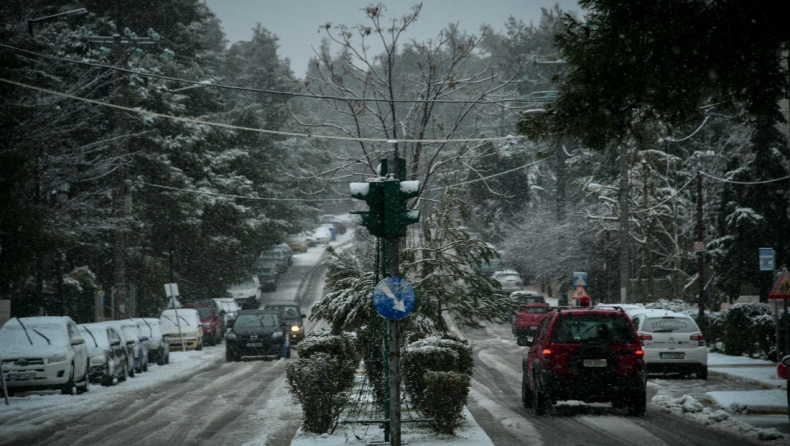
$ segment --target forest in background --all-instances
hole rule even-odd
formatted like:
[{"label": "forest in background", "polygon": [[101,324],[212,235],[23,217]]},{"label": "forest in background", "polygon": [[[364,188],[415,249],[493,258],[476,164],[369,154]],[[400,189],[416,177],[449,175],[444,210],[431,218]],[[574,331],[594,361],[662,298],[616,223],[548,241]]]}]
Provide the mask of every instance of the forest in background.
[{"label": "forest in background", "polygon": [[[86,296],[100,289],[136,296],[133,316],[156,314],[166,302],[162,283],[177,282],[186,301],[221,296],[228,285],[252,273],[253,260],[263,249],[313,225],[317,215],[363,205],[349,199],[348,182],[371,179],[390,139],[397,139],[411,179],[420,180],[420,196],[410,204],[422,210],[421,232],[409,242],[406,259],[422,266],[405,270],[426,279],[423,292],[442,290],[445,302],[484,299],[493,311],[480,317],[495,318],[502,302],[486,299],[487,284],[463,269],[494,253],[457,228],[466,227],[499,250],[506,264],[549,293],[568,290],[572,271],[586,271],[590,278],[589,293],[600,301],[619,302],[621,160],[627,156],[628,273],[631,299],[696,298],[697,176],[702,175],[702,215],[709,305],[736,299],[741,294],[767,295],[772,277],[758,269],[757,248],[774,247],[778,268],[787,262],[789,218],[787,122],[778,114],[782,88],[787,88],[786,33],[772,40],[752,29],[743,42],[766,47],[748,63],[772,88],[756,107],[743,94],[717,98],[698,77],[725,78],[721,67],[707,67],[708,59],[650,60],[652,45],[671,35],[638,40],[639,27],[621,30],[623,45],[614,45],[605,25],[624,10],[637,11],[639,4],[618,9],[605,1],[581,3],[591,10],[567,16],[555,6],[535,25],[513,18],[505,24],[506,31],[443,29],[429,43],[410,40],[408,27],[419,15],[419,4],[404,18],[387,17],[386,9],[371,5],[355,23],[327,28],[304,78],[296,77],[278,51],[277,37],[259,25],[252,40],[227,47],[216,16],[196,0],[119,2],[10,1],[0,11],[0,217],[0,297],[11,299],[13,315],[68,314],[83,323],[94,315]],[[593,93],[608,95],[623,83],[622,103],[590,108]],[[634,87],[619,76],[628,66],[653,66]],[[36,23],[28,33],[28,20],[82,8],[89,13]],[[382,37],[389,44],[383,54],[364,53],[365,39]],[[689,48],[672,41],[679,55],[718,51],[711,47]],[[470,280],[475,292],[454,288],[458,275]],[[567,112],[594,110],[593,119]],[[123,263],[126,279],[119,284],[117,266]],[[601,65],[585,78],[592,59]],[[425,312],[441,312],[442,305],[426,307]],[[746,85],[757,85],[754,77],[744,76]],[[673,103],[684,112],[669,113]]]}]

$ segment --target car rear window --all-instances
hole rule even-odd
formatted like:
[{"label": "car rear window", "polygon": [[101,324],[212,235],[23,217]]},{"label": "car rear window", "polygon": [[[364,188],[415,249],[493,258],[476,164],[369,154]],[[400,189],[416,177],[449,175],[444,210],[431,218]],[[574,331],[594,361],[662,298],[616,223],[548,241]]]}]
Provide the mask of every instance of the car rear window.
[{"label": "car rear window", "polygon": [[691,318],[665,317],[657,317],[655,318],[646,318],[642,325],[640,331],[651,333],[671,332],[672,333],[686,333],[697,332],[699,330],[696,324]]},{"label": "car rear window", "polygon": [[551,308],[545,307],[522,307],[521,311],[528,314],[544,314],[549,312]]},{"label": "car rear window", "polygon": [[552,331],[551,341],[558,343],[577,343],[589,341],[600,341],[610,343],[626,343],[635,342],[634,333],[625,317],[621,317],[602,314],[595,314],[573,315],[568,314],[558,318]]}]

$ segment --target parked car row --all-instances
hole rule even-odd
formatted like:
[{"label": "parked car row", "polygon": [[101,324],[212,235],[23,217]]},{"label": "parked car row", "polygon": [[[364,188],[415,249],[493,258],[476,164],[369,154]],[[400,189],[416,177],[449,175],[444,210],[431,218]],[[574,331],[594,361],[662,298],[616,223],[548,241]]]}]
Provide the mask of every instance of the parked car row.
[{"label": "parked car row", "polygon": [[114,385],[149,369],[149,363],[164,365],[169,362],[169,344],[164,341],[159,318],[139,318],[78,324],[67,316],[43,316],[10,319],[0,330],[0,357],[2,361],[2,371],[10,397],[17,392],[36,390],[59,390],[65,394],[83,393],[89,391],[89,383],[97,383],[106,386]]}]

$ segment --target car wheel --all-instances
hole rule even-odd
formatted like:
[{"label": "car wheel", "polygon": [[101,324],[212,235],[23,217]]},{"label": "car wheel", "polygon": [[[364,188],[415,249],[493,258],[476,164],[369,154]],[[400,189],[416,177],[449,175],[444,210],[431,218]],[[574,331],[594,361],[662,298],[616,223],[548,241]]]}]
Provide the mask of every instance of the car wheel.
[{"label": "car wheel", "polygon": [[550,404],[547,396],[537,385],[532,393],[532,406],[534,411],[536,415],[545,415],[549,408]]},{"label": "car wheel", "polygon": [[136,371],[133,365],[130,367],[128,367],[128,363],[127,362],[128,372],[128,376],[134,378],[136,375]]},{"label": "car wheel", "polygon": [[128,373],[128,369],[126,361],[124,361],[123,364],[123,373],[119,374],[118,377],[118,382],[125,382],[127,378]]},{"label": "car wheel", "polygon": [[80,394],[84,393],[88,393],[90,389],[89,378],[89,362],[86,362],[85,370],[82,381],[84,385],[77,386],[77,393]]},{"label": "car wheel", "polygon": [[703,380],[707,380],[708,376],[708,371],[707,366],[703,365],[702,365],[698,371],[696,373],[696,377],[699,379]]},{"label": "car wheel", "polygon": [[102,377],[101,384],[101,386],[107,387],[112,386],[114,381],[114,377],[111,372],[110,367],[108,362],[106,369]]},{"label": "car wheel", "polygon": [[61,390],[61,394],[74,395],[75,392],[74,387],[75,387],[74,382],[74,367],[72,363],[70,366],[69,378],[67,382],[63,386]]},{"label": "car wheel", "polygon": [[235,361],[235,357],[230,352],[226,350],[226,361],[229,362],[233,362]]},{"label": "car wheel", "polygon": [[528,379],[524,373],[522,376],[522,403],[524,408],[530,408],[532,405],[533,396],[529,386]]},{"label": "car wheel", "polygon": [[646,389],[641,389],[636,392],[636,394],[631,396],[628,406],[628,414],[634,416],[641,416],[645,414],[647,401],[646,400]]}]

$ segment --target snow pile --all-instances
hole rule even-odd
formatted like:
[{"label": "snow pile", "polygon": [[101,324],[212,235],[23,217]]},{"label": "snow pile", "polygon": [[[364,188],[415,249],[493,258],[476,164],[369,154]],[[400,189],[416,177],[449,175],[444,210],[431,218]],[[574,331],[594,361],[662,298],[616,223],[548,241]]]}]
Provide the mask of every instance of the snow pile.
[{"label": "snow pile", "polygon": [[771,441],[778,440],[787,441],[787,439],[781,432],[774,428],[767,429],[757,428],[747,423],[735,419],[726,410],[707,407],[691,395],[686,395],[675,397],[665,394],[660,389],[658,394],[652,398],[652,403],[665,413],[673,413],[677,415],[692,419],[707,426],[712,426],[724,430],[730,431],[749,438],[765,441]]}]

